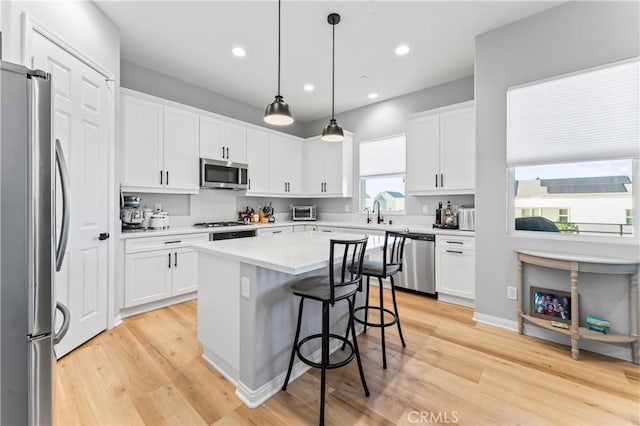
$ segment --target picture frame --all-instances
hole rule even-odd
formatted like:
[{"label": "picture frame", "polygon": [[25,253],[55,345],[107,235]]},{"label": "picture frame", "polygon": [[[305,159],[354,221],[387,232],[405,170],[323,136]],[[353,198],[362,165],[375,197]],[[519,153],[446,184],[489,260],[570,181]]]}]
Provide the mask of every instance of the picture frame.
[{"label": "picture frame", "polygon": [[552,321],[556,321],[571,324],[571,294],[568,292],[538,287],[530,286],[530,315],[535,317]]}]

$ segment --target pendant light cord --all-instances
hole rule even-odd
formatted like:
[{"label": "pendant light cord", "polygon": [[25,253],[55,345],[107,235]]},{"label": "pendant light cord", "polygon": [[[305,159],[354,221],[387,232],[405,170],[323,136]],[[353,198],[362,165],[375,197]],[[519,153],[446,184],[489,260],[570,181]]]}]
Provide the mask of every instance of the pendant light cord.
[{"label": "pendant light cord", "polygon": [[277,85],[278,87],[277,92],[279,97],[280,95],[280,71],[281,63],[280,65],[281,59],[281,0],[278,0],[278,81]]},{"label": "pendant light cord", "polygon": [[332,27],[333,32],[332,39],[333,39],[332,44],[332,119],[335,119],[334,109],[335,99],[335,24],[333,24]]}]

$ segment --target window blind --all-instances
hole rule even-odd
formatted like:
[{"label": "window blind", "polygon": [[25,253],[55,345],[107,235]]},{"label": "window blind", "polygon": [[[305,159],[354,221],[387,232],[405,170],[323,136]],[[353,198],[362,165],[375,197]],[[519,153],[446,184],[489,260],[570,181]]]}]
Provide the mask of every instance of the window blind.
[{"label": "window blind", "polygon": [[382,139],[361,142],[359,146],[359,154],[360,176],[367,176],[389,174],[405,174],[406,166],[405,135],[400,135]]},{"label": "window blind", "polygon": [[639,61],[636,59],[524,86],[512,88],[507,91],[508,127],[507,160],[509,167],[526,165],[631,158],[640,157],[640,89],[639,80],[640,72]]}]

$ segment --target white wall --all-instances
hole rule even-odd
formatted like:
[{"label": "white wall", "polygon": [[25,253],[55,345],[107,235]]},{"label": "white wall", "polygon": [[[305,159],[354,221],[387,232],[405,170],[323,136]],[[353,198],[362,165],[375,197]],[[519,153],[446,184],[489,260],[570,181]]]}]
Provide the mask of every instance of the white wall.
[{"label": "white wall", "polygon": [[[506,110],[506,89],[511,86],[583,69],[640,55],[639,2],[570,2],[476,37],[476,64],[475,84],[477,145],[476,172],[477,183],[476,200],[477,213],[476,250],[476,312],[508,320],[516,320],[516,303],[506,299],[506,286],[515,285],[516,263],[515,249],[534,249],[599,255],[606,251],[607,255],[640,258],[640,250],[636,239],[635,244],[608,243],[604,244],[525,238],[507,235]],[[591,299],[601,300],[601,314],[608,318],[621,329],[629,327],[626,309],[619,309],[622,304],[611,292],[625,294],[624,281],[601,278],[591,282],[593,288],[580,304],[588,307]],[[597,345],[597,349],[619,354],[621,349],[627,357],[630,352],[626,345],[622,348]],[[536,282],[540,284],[550,282],[542,277]],[[639,202],[636,189],[636,211]],[[568,279],[565,275],[564,281],[568,289]]]}]

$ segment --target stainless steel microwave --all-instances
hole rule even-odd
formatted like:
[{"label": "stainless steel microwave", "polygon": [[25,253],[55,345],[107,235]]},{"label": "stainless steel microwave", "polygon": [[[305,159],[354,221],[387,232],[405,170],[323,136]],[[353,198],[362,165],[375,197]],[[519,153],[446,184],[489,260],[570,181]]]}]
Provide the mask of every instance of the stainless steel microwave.
[{"label": "stainless steel microwave", "polygon": [[295,221],[313,221],[317,220],[317,210],[316,206],[293,206],[292,213],[292,219]]},{"label": "stainless steel microwave", "polygon": [[248,166],[247,164],[200,158],[200,188],[213,188],[239,190],[248,189]]}]

